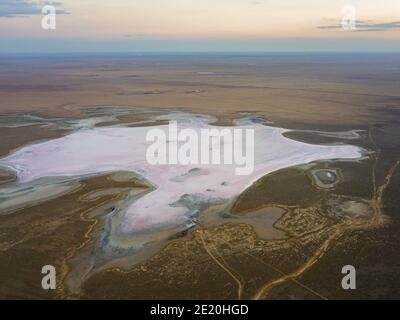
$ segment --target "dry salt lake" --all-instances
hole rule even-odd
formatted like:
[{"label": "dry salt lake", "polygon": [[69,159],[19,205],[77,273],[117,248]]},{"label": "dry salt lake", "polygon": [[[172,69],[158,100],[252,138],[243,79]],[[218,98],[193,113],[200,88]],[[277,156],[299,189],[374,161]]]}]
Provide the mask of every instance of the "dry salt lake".
[{"label": "dry salt lake", "polygon": [[[213,205],[229,204],[253,183],[267,174],[281,169],[321,160],[349,160],[354,161],[363,157],[363,150],[359,147],[349,144],[325,145],[317,145],[295,141],[282,135],[290,130],[271,126],[250,114],[245,114],[230,127],[217,127],[212,125],[214,118],[209,116],[175,111],[149,117],[149,121],[176,121],[179,130],[189,129],[200,134],[203,129],[254,130],[254,157],[251,172],[243,175],[237,174],[238,164],[189,163],[163,164],[150,164],[145,155],[152,143],[146,137],[150,129],[162,131],[168,137],[169,124],[146,126],[146,122],[96,127],[97,123],[115,119],[116,115],[126,113],[124,109],[100,108],[85,119],[80,120],[44,119],[28,116],[16,117],[12,123],[8,118],[7,125],[19,126],[34,122],[45,125],[72,129],[71,133],[63,137],[28,145],[0,160],[0,165],[14,171],[18,177],[17,181],[0,189],[0,211],[7,212],[16,208],[55,197],[69,191],[72,183],[85,177],[112,172],[129,172],[150,184],[153,188],[139,197],[131,196],[107,215],[108,223],[104,231],[108,235],[102,239],[101,246],[129,250],[130,254],[140,251],[166,239],[174,232],[192,227],[205,209]],[[225,144],[230,143],[221,139],[209,144],[210,155],[216,149],[223,150]],[[269,227],[283,213],[274,211],[266,220]],[[257,212],[254,216],[257,224],[262,224],[262,214]],[[176,147],[181,147],[184,143],[178,141]],[[260,228],[271,232],[271,227]],[[242,147],[246,150],[246,138]]]}]

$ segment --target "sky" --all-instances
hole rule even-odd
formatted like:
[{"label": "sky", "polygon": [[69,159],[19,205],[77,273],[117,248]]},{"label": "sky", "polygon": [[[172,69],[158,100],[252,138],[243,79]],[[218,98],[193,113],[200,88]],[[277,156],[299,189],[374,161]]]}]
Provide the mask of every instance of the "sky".
[{"label": "sky", "polygon": [[[258,51],[265,52],[338,51],[363,51],[367,52],[380,51],[400,52],[400,0],[187,0],[66,0],[48,1],[14,0],[0,0],[0,53],[15,52],[139,52],[232,51],[247,52]],[[43,6],[52,4],[57,10],[55,30],[44,30],[41,23],[43,16],[41,10]],[[354,8],[355,30],[343,30],[342,21],[346,13],[352,15],[347,9]]]}]

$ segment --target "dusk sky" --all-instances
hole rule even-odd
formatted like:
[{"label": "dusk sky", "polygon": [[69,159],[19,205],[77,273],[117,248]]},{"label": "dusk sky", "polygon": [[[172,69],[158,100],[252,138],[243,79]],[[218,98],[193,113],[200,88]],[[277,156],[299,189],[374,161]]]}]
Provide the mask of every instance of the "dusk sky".
[{"label": "dusk sky", "polygon": [[[90,52],[201,51],[381,51],[400,51],[400,0],[347,0],[173,0],[61,0],[53,3],[57,9],[57,30],[42,30],[41,25],[41,8],[47,2],[22,0],[0,0],[0,52]],[[356,9],[357,29],[353,31],[341,29],[342,9],[346,5],[352,5]]]}]

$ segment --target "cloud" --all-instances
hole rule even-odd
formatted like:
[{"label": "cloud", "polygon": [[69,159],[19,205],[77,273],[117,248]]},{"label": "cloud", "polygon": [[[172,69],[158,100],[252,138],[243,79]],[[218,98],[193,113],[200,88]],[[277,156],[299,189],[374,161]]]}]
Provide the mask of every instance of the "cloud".
[{"label": "cloud", "polygon": [[[29,16],[30,15],[41,15],[43,6],[48,5],[52,5],[56,7],[60,7],[63,5],[61,2],[49,1],[35,1],[13,0],[0,0],[0,18],[4,17],[8,18]],[[65,14],[68,13],[61,9],[57,9],[57,14]]]},{"label": "cloud", "polygon": [[[351,31],[358,32],[369,32],[373,31],[375,32],[380,31],[384,31],[400,29],[400,21],[386,22],[378,23],[371,21],[367,21],[357,20],[356,23],[356,29]],[[335,30],[342,29],[342,25],[341,22],[329,25],[322,25],[317,27],[318,29],[327,30]]]}]

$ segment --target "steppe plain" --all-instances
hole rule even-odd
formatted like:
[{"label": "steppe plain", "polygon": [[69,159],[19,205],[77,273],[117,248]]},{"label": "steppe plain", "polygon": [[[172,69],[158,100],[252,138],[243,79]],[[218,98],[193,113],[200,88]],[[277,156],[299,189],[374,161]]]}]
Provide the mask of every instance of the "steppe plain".
[{"label": "steppe plain", "polygon": [[[322,161],[276,171],[257,181],[228,206],[206,208],[194,227],[171,236],[169,240],[137,263],[122,258],[84,278],[80,270],[96,251],[104,230],[105,216],[129,194],[140,196],[151,190],[148,183],[126,172],[104,174],[75,181],[73,188],[57,197],[0,213],[0,297],[8,299],[22,298],[121,299],[399,299],[400,275],[400,222],[398,193],[400,189],[400,57],[388,54],[332,54],[318,55],[306,54],[120,55],[19,56],[0,56],[0,156],[4,157],[23,146],[72,133],[75,127],[48,125],[55,119],[70,120],[89,119],[104,106],[120,109],[139,108],[150,113],[124,113],[110,121],[99,122],[95,126],[141,123],[151,115],[168,113],[172,109],[217,116],[214,125],[225,126],[247,112],[267,121],[268,125],[292,129],[288,138],[315,144],[352,144],[366,149],[366,157],[359,161]],[[57,269],[58,290],[46,291],[41,288],[41,267],[52,263]],[[357,271],[357,290],[342,290],[341,285],[343,265],[354,265]],[[3,167],[0,172],[0,189],[16,183],[14,173]],[[257,218],[272,216],[273,228],[257,228]],[[214,218],[215,212],[230,214],[229,221]],[[9,125],[29,116],[30,120],[22,126]]]}]

